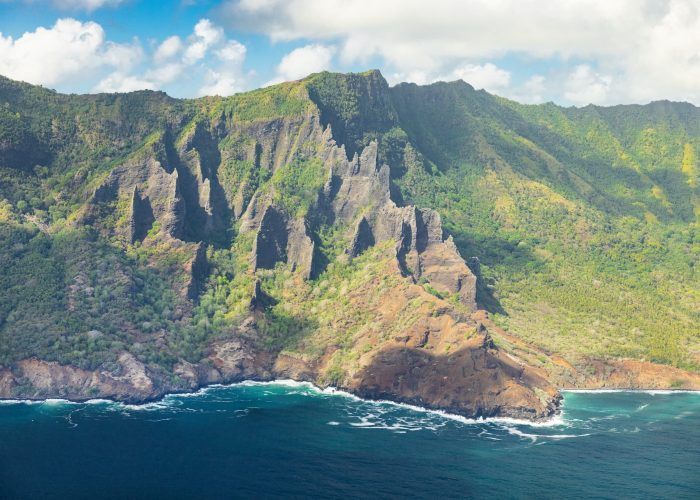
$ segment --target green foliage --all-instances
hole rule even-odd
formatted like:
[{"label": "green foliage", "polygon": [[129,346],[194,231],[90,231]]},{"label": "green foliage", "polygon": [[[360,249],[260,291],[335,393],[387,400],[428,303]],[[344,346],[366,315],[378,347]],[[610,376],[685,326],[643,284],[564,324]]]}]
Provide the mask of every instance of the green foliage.
[{"label": "green foliage", "polygon": [[698,228],[693,211],[696,195],[687,181],[693,166],[692,147],[700,138],[700,112],[683,104],[657,103],[645,107],[561,109],[553,105],[522,106],[455,83],[419,87],[402,84],[393,90],[402,128],[406,130],[412,144],[393,152],[401,156],[407,170],[397,181],[405,198],[418,205],[437,208],[464,256],[479,256],[483,276],[478,285],[478,301],[495,313],[499,324],[549,351],[571,356],[628,356],[697,369],[700,361],[700,316],[698,312]]},{"label": "green foliage", "polygon": [[161,224],[159,221],[155,221],[147,233],[147,237],[154,238],[157,236],[161,229]]},{"label": "green foliage", "polygon": [[340,385],[345,377],[345,369],[343,368],[342,353],[341,351],[337,351],[333,357],[330,366],[321,377],[320,384],[325,385],[336,386]]},{"label": "green foliage", "polygon": [[8,264],[0,277],[0,365],[7,365],[18,360],[33,356],[90,369],[111,366],[120,351],[129,350],[146,363],[171,364],[175,358],[155,345],[154,333],[168,329],[172,325],[170,309],[176,301],[173,292],[164,277],[154,270],[140,266],[110,246],[98,240],[88,231],[68,231],[47,235],[30,226],[0,224],[0,254]]},{"label": "green foliage", "polygon": [[209,108],[209,116],[216,117],[223,115],[230,122],[268,120],[281,117],[296,115],[303,115],[311,109],[311,104],[305,87],[296,82],[288,82],[229,97],[224,99],[206,98],[202,99],[202,105]]},{"label": "green foliage", "polygon": [[447,295],[437,290],[429,284],[427,283],[426,282],[423,286],[426,291],[432,295],[436,297],[441,299],[445,299]]},{"label": "green foliage", "polygon": [[334,136],[339,143],[344,145],[349,159],[373,139],[377,138],[379,132],[386,132],[396,124],[396,114],[392,106],[387,83],[378,71],[369,71],[364,73],[354,74],[338,74],[323,72],[310,76],[307,81],[309,95],[319,108],[323,124],[331,126]]},{"label": "green foliage", "polygon": [[323,186],[326,179],[322,160],[318,158],[309,158],[307,159],[298,159],[278,169],[271,177],[270,183],[275,201],[289,214],[298,217],[303,217],[308,211],[311,205],[315,200],[319,191]]}]

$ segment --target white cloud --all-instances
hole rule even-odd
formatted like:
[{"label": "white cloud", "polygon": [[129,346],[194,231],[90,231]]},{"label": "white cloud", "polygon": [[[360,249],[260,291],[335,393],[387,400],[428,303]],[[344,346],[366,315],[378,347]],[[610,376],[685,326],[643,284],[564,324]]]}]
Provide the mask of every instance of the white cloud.
[{"label": "white cloud", "polygon": [[131,44],[119,44],[107,41],[104,46],[104,50],[101,55],[102,60],[102,64],[120,69],[120,70],[127,71],[141,62],[143,58],[143,50],[138,40],[134,40]]},{"label": "white cloud", "polygon": [[[241,72],[246,55],[246,46],[235,40],[227,40],[223,29],[207,19],[200,19],[193,28],[193,32],[184,42],[179,36],[171,36],[158,45],[153,56],[153,60],[156,65],[145,73],[145,77],[148,81],[153,82],[159,86],[166,85],[181,78],[192,77],[185,72],[195,65],[205,63],[205,67],[198,70],[196,74],[205,75],[202,89],[215,90],[221,93],[228,92],[232,89],[240,90]],[[227,68],[214,70],[210,67],[211,61],[206,58],[212,50],[219,61],[226,63]]]},{"label": "white cloud", "polygon": [[193,34],[189,37],[187,46],[185,50],[184,61],[189,64],[193,63],[204,58],[208,50],[213,46],[224,40],[224,32],[222,28],[213,24],[209,19],[201,19],[195,26]]},{"label": "white cloud", "polygon": [[208,19],[202,19],[194,26],[194,35],[200,38],[209,46],[213,45],[223,40],[224,36],[224,32],[222,28],[214,24]]},{"label": "white cloud", "polygon": [[140,89],[159,89],[174,84],[184,83],[198,85],[197,95],[229,95],[244,89],[247,77],[243,70],[247,50],[245,46],[236,40],[227,40],[222,28],[206,19],[202,19],[193,27],[193,33],[184,40],[176,36],[168,37],[156,47],[151,59],[154,65],[142,71],[140,76],[117,70],[100,81],[92,90],[99,92],[122,92]]},{"label": "white cloud", "polygon": [[[592,98],[596,103],[637,102],[663,98],[690,100],[700,104],[700,6],[696,0],[568,0],[544,2],[536,0],[382,0],[228,0],[217,13],[230,26],[267,35],[275,42],[301,40],[321,45],[331,43],[339,47],[338,60],[344,65],[376,65],[377,59],[389,77],[405,77],[419,83],[425,83],[466,68],[465,76],[480,85],[510,94],[544,96],[523,84],[513,85],[514,77],[506,87],[505,75],[486,68],[491,64],[506,72],[510,69],[500,61],[507,56],[537,63],[537,74],[546,74],[548,96],[579,103]],[[594,88],[584,93],[583,80],[591,83]],[[516,79],[526,81],[534,72]],[[576,66],[595,68],[589,72]],[[571,81],[563,77],[571,73]]]},{"label": "white cloud", "polygon": [[242,44],[234,40],[230,40],[220,49],[215,52],[220,60],[235,64],[242,64],[246,55],[246,47]]},{"label": "white cloud", "polygon": [[267,83],[267,85],[283,81],[296,80],[305,77],[312,73],[329,69],[331,66],[331,62],[336,49],[332,46],[328,46],[317,44],[313,44],[297,48],[284,56],[277,67],[277,73],[274,79]]},{"label": "white cloud", "polygon": [[578,65],[569,76],[567,80],[564,95],[565,98],[575,104],[584,105],[594,103],[606,102],[612,82],[612,78],[606,75],[602,75],[596,72],[588,65]]},{"label": "white cloud", "polygon": [[120,72],[114,72],[99,82],[93,89],[96,92],[128,92],[146,89],[155,90],[156,88],[155,83],[133,76],[124,74]]},{"label": "white cloud", "polygon": [[201,87],[199,92],[200,96],[211,95],[227,96],[242,90],[240,78],[236,73],[224,71],[222,72],[218,72],[214,70],[208,70],[206,78],[206,83]]},{"label": "white cloud", "polygon": [[[504,70],[491,63],[482,65],[472,64],[468,64],[458,67],[451,73],[452,79],[460,79],[470,84],[477,89],[484,89],[490,92],[498,92],[506,88],[510,85],[511,76],[510,72]],[[446,80],[451,78],[443,78]]]},{"label": "white cloud", "polygon": [[214,52],[221,63],[219,68],[215,69],[209,69],[206,73],[204,83],[199,90],[199,95],[216,95],[227,96],[240,91],[244,89],[244,85],[246,78],[242,68],[246,55],[246,47],[242,44],[234,40],[229,40],[217,50]]},{"label": "white cloud", "polygon": [[462,80],[468,83],[477,89],[484,89],[493,93],[502,93],[509,87],[511,79],[511,73],[499,67],[492,63],[480,64],[463,63],[457,66],[447,73],[438,73],[430,71],[412,70],[405,72],[394,72],[387,75],[388,81],[393,84],[408,81],[422,85],[432,83],[438,81],[449,81]]},{"label": "white cloud", "polygon": [[[441,79],[441,78],[435,76],[434,74],[419,70],[413,70],[409,71],[398,71],[383,75],[391,85],[403,82],[410,82],[422,85],[432,83]],[[442,80],[454,80],[455,78],[449,77],[442,78]]]},{"label": "white cloud", "polygon": [[688,1],[675,0],[668,3],[668,9],[659,16],[659,20],[649,27],[643,34],[636,52],[626,55],[623,68],[623,79],[620,83],[621,90],[636,101],[664,98],[694,101],[696,104],[700,104],[700,23],[700,3]]},{"label": "white cloud", "polygon": [[157,64],[169,60],[181,52],[183,45],[182,40],[177,36],[171,36],[164,40],[158,47],[153,57]]},{"label": "white cloud", "polygon": [[[624,2],[605,2],[598,0],[587,0],[552,2],[544,9],[541,0],[433,0],[428,3],[422,0],[357,0],[350,2],[343,0],[242,0],[228,2],[221,10],[223,17],[240,29],[252,29],[269,35],[273,40],[322,39],[344,39],[343,55],[349,60],[357,60],[375,54],[401,65],[428,66],[444,58],[493,57],[515,50],[542,56],[608,52],[617,47],[621,51],[634,44],[621,34],[634,31],[636,25],[644,19],[644,12],[632,4],[644,4],[635,0]],[[621,43],[611,45],[610,37]],[[606,39],[600,39],[601,34],[611,35]]]},{"label": "white cloud", "polygon": [[184,59],[187,64],[191,64],[199,60],[204,58],[207,48],[206,44],[202,41],[196,41],[187,46],[185,53]]},{"label": "white cloud", "polygon": [[128,43],[116,43],[107,39],[103,26],[94,22],[83,22],[70,18],[59,19],[51,28],[39,27],[16,38],[0,34],[0,74],[18,80],[75,91],[75,87],[90,88],[95,92],[126,92],[142,89],[188,89],[183,94],[190,96],[199,93],[213,93],[227,95],[244,89],[252,74],[243,71],[247,51],[245,46],[236,40],[226,38],[223,28],[207,19],[200,19],[195,25],[191,34],[184,39],[174,35],[148,45],[150,49],[147,54],[137,38]]},{"label": "white cloud", "polygon": [[156,84],[159,88],[164,85],[166,85],[177,80],[182,75],[186,68],[186,65],[178,62],[172,62],[146,71],[145,75],[145,79]]},{"label": "white cloud", "polygon": [[531,76],[524,85],[524,94],[520,99],[522,102],[534,104],[545,102],[543,95],[546,89],[546,78],[542,75],[536,74]]},{"label": "white cloud", "polygon": [[118,44],[105,41],[105,32],[99,24],[92,22],[83,23],[74,19],[58,19],[52,28],[39,27],[33,32],[28,32],[16,39],[5,37],[0,33],[0,74],[16,79],[36,84],[53,85],[80,77],[84,78],[92,71],[105,66],[125,71],[139,62],[143,53],[137,42],[130,44]]}]

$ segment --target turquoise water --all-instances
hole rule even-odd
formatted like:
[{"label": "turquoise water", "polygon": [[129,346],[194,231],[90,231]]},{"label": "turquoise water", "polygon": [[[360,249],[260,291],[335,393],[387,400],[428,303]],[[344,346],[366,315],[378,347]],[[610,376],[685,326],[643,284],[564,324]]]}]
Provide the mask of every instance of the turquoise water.
[{"label": "turquoise water", "polygon": [[564,416],[542,427],[507,421],[475,422],[393,404],[368,402],[337,393],[321,392],[306,384],[278,383],[214,387],[190,396],[170,396],[160,402],[138,407],[99,401],[83,404],[53,401],[38,403],[0,403],[0,498],[169,498],[294,497],[317,496],[336,498],[358,497],[599,498],[700,498],[700,393],[565,393]]}]

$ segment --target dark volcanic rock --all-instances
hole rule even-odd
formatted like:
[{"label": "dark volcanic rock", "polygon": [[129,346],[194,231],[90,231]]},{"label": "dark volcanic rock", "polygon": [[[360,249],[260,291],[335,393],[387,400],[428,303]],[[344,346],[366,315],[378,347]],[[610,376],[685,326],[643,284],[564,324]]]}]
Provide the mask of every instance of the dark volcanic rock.
[{"label": "dark volcanic rock", "polygon": [[[509,416],[514,418],[543,419],[554,414],[557,408],[556,390],[543,377],[527,367],[517,364],[488,344],[481,344],[439,357],[423,349],[405,348],[396,348],[381,352],[373,364],[361,372],[351,384],[360,395],[372,399],[391,399],[430,408],[447,410],[453,413],[475,417]],[[538,396],[533,387],[537,388],[546,398]]]},{"label": "dark volcanic rock", "polygon": [[330,156],[333,160],[332,174],[337,185],[332,194],[331,206],[335,219],[344,223],[349,223],[354,220],[361,210],[380,206],[390,200],[390,174],[388,166],[377,166],[377,144],[375,140],[364,149],[359,157],[355,155],[352,160],[347,161],[342,149],[334,148],[334,154]]},{"label": "dark volcanic rock", "polygon": [[306,225],[303,219],[288,220],[286,215],[270,204],[266,209],[260,223],[255,239],[253,251],[253,269],[272,269],[279,262],[289,263],[293,271],[300,271],[304,279],[315,277],[315,244],[308,234]]},{"label": "dark volcanic rock", "polygon": [[191,278],[187,286],[187,297],[191,300],[196,300],[204,287],[209,273],[209,264],[206,255],[206,245],[203,243],[199,243],[196,250],[195,255],[189,264],[189,273]]},{"label": "dark volcanic rock", "polygon": [[351,257],[355,257],[361,254],[365,250],[375,244],[375,240],[370,226],[365,217],[361,217],[356,226],[351,243],[350,252]]},{"label": "dark volcanic rock", "polygon": [[103,204],[121,200],[128,200],[127,227],[106,228],[116,231],[130,241],[141,240],[154,222],[158,220],[165,235],[182,239],[185,220],[186,208],[180,192],[180,182],[178,172],[168,167],[166,158],[156,150],[140,152],[112,170],[106,179],[95,191],[86,208],[81,222],[92,224],[100,223],[103,211],[99,209]]},{"label": "dark volcanic rock", "polygon": [[130,231],[130,242],[142,241],[155,221],[152,208],[149,200],[147,196],[142,198],[138,188],[138,186],[134,186],[131,199],[131,213],[129,221]]},{"label": "dark volcanic rock", "polygon": [[264,213],[257,233],[253,250],[253,268],[273,269],[277,262],[287,262],[287,252],[288,236],[286,220],[282,214],[272,206],[268,206]]},{"label": "dark volcanic rock", "polygon": [[287,227],[289,235],[287,241],[287,262],[290,264],[293,271],[300,271],[305,280],[315,277],[316,273],[315,258],[315,244],[308,234],[305,222],[301,219],[297,219],[290,222]]}]

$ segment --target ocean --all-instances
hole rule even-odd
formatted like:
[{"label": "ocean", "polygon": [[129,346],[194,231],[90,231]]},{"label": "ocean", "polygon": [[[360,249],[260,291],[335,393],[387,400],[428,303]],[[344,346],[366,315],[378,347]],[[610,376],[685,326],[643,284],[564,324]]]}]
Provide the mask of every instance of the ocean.
[{"label": "ocean", "polygon": [[82,404],[53,399],[42,402],[5,401],[0,403],[0,498],[311,498],[409,498],[700,498],[700,393],[659,391],[641,392],[565,392],[563,414],[542,425],[504,419],[476,421],[386,402],[367,402],[340,392],[318,390],[311,385],[283,381],[211,387],[189,395],[171,395],[156,403],[132,405],[97,400]]}]

